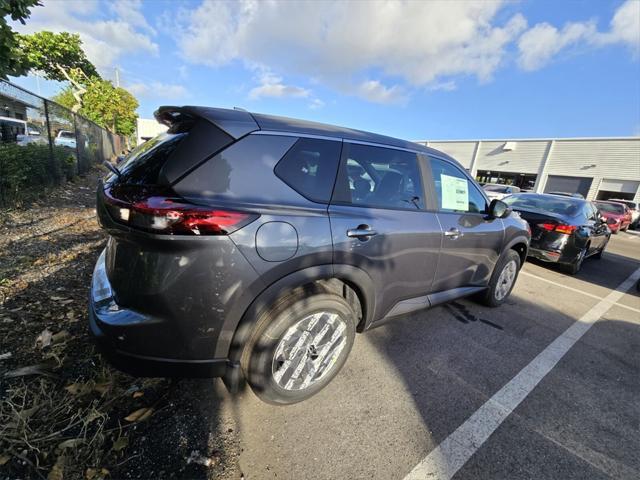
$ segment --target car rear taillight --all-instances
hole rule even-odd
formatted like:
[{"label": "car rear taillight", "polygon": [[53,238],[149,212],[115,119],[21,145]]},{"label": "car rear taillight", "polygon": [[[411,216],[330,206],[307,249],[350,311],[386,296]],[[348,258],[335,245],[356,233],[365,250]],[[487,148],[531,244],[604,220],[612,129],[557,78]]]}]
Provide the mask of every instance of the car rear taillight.
[{"label": "car rear taillight", "polygon": [[133,228],[144,230],[153,233],[175,235],[227,235],[253,221],[258,215],[248,213],[210,207],[194,204],[178,197],[154,194],[146,197],[143,191],[136,195],[132,200],[130,192],[126,201],[116,197],[109,189],[105,193],[105,204],[112,218],[117,222]]},{"label": "car rear taillight", "polygon": [[556,231],[556,232],[569,235],[573,233],[577,228],[576,226],[563,224],[547,223],[543,223],[536,225],[540,228],[546,231]]}]

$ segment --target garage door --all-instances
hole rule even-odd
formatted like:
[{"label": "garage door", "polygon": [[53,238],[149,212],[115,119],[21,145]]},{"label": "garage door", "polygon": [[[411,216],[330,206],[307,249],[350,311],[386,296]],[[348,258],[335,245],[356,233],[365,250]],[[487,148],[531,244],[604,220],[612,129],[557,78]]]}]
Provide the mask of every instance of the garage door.
[{"label": "garage door", "polygon": [[633,200],[640,184],[640,182],[627,180],[605,179],[600,183],[598,191],[597,199],[604,200],[612,198],[625,199]]},{"label": "garage door", "polygon": [[545,193],[554,192],[579,193],[586,198],[587,196],[593,179],[586,177],[574,177],[566,176],[550,175],[548,177],[544,191]]}]

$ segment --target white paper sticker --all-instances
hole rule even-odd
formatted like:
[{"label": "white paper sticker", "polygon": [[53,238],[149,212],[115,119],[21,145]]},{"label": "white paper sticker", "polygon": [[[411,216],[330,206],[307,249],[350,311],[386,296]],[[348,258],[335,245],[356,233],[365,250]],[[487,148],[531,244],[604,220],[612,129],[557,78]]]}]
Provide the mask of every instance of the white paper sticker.
[{"label": "white paper sticker", "polygon": [[462,211],[468,211],[469,200],[468,183],[466,179],[441,174],[441,189],[442,201],[441,208],[449,210]]}]

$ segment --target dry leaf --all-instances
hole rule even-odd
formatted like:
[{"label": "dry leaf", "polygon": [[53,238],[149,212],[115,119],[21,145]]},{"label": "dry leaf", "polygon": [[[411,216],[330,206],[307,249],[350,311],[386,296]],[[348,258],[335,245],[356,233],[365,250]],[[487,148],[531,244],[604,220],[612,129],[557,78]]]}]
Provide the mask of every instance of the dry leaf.
[{"label": "dry leaf", "polygon": [[71,394],[81,396],[86,395],[92,392],[94,388],[93,382],[89,382],[85,383],[73,383],[64,388]]},{"label": "dry leaf", "polygon": [[4,453],[0,455],[0,466],[4,465],[5,464],[11,459],[11,456],[5,453]]},{"label": "dry leaf", "polygon": [[53,376],[50,372],[52,366],[49,364],[36,364],[38,365],[33,365],[19,368],[9,372],[5,373],[4,378],[12,378],[31,375],[44,375]]},{"label": "dry leaf", "polygon": [[100,470],[92,468],[87,468],[86,472],[85,473],[85,479],[88,480],[103,480],[104,478],[110,474],[110,473],[107,469],[103,468],[100,469]]},{"label": "dry leaf", "polygon": [[64,467],[65,459],[64,455],[60,455],[53,466],[47,477],[48,480],[64,480]]},{"label": "dry leaf", "polygon": [[35,345],[36,347],[41,349],[46,347],[50,345],[52,340],[52,332],[47,329],[43,330],[36,339]]},{"label": "dry leaf", "polygon": [[115,451],[120,451],[127,447],[129,442],[128,437],[124,436],[120,436],[113,444],[112,449]]},{"label": "dry leaf", "polygon": [[62,451],[63,450],[67,448],[75,448],[79,445],[83,443],[84,443],[85,440],[81,438],[77,438],[73,439],[69,439],[64,441],[59,444],[57,448]]},{"label": "dry leaf", "polygon": [[153,408],[140,408],[127,416],[124,420],[131,422],[140,422],[145,420],[149,418],[153,412]]},{"label": "dry leaf", "polygon": [[110,382],[104,382],[102,383],[96,383],[93,388],[95,391],[101,394],[105,394],[109,389],[111,385]]},{"label": "dry leaf", "polygon": [[144,394],[144,392],[142,391],[137,391],[133,393],[133,398],[138,398],[143,396]]},{"label": "dry leaf", "polygon": [[51,339],[53,344],[56,344],[61,342],[67,339],[70,335],[66,330],[62,330],[62,331],[52,335]]}]

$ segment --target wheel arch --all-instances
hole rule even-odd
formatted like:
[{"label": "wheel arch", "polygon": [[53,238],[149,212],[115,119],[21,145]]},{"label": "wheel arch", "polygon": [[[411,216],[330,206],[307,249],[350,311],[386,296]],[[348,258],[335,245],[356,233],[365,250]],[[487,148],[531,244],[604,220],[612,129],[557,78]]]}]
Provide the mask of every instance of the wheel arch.
[{"label": "wheel arch", "polygon": [[505,247],[504,251],[511,249],[516,251],[520,257],[521,263],[521,267],[523,266],[526,260],[528,252],[529,244],[529,239],[524,236],[517,236],[509,241]]},{"label": "wheel arch", "polygon": [[225,325],[225,330],[234,334],[219,338],[216,347],[216,352],[228,352],[227,357],[231,363],[239,361],[242,349],[248,338],[260,311],[272,304],[279,298],[295,289],[302,288],[318,288],[339,293],[355,307],[360,309],[361,317],[357,327],[358,332],[365,330],[372,320],[375,307],[375,292],[372,280],[364,271],[356,267],[349,265],[336,264],[315,266],[296,271],[274,282],[262,290],[249,305],[234,325]]}]

